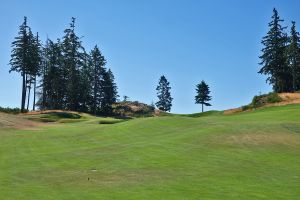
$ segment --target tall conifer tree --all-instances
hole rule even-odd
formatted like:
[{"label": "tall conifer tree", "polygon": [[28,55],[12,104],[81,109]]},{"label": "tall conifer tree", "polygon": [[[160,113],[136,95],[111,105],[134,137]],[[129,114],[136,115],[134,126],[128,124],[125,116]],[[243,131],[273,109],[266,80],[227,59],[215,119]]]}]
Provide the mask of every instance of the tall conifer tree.
[{"label": "tall conifer tree", "polygon": [[30,60],[29,47],[29,39],[28,32],[27,19],[28,18],[24,17],[24,21],[21,26],[20,24],[18,36],[16,37],[14,42],[12,42],[12,48],[10,64],[11,66],[10,72],[15,71],[20,73],[22,77],[22,88],[21,107],[21,112],[25,112],[26,98],[26,89],[27,82],[26,78],[27,78]]},{"label": "tall conifer tree", "polygon": [[85,51],[81,43],[80,38],[76,35],[75,30],[75,18],[72,18],[72,20],[70,24],[70,27],[64,31],[65,35],[63,38],[62,47],[64,59],[64,66],[68,73],[67,81],[67,85],[66,89],[67,93],[66,97],[67,103],[67,109],[71,110],[75,110],[75,111],[79,109],[79,101],[80,93],[81,91],[78,83],[80,82],[80,72],[84,63],[84,59]]},{"label": "tall conifer tree", "polygon": [[197,104],[201,104],[202,106],[202,113],[204,110],[204,105],[207,106],[211,106],[210,102],[209,104],[208,102],[212,99],[210,95],[209,96],[210,92],[209,87],[205,82],[205,81],[202,80],[201,83],[200,83],[196,86],[196,90],[197,94],[195,97],[195,103]]},{"label": "tall conifer tree", "polygon": [[102,113],[106,115],[110,115],[112,112],[112,104],[116,102],[118,96],[117,93],[117,87],[114,80],[114,76],[111,70],[109,69],[106,71],[105,72],[103,77],[102,90],[101,105],[101,109]]},{"label": "tall conifer tree", "polygon": [[157,90],[157,94],[158,100],[156,103],[156,107],[157,106],[159,110],[166,111],[170,111],[172,106],[172,102],[173,98],[172,99],[170,91],[171,89],[170,84],[167,80],[165,76],[164,75],[160,77],[159,84],[156,89]]},{"label": "tall conifer tree", "polygon": [[288,62],[292,76],[292,91],[294,92],[300,89],[300,39],[299,34],[296,30],[296,24],[293,20],[292,22],[292,25],[290,33],[291,34],[289,38],[289,44],[287,49],[288,57]]},{"label": "tall conifer tree", "polygon": [[91,58],[91,64],[93,69],[92,73],[93,73],[92,77],[93,77],[91,85],[92,89],[92,112],[95,114],[100,112],[101,108],[101,100],[103,95],[102,89],[103,91],[102,85],[103,87],[103,81],[105,72],[105,68],[106,61],[104,57],[97,46],[95,46],[93,50],[92,50],[90,54]]},{"label": "tall conifer tree", "polygon": [[291,81],[289,70],[287,63],[286,50],[287,36],[284,30],[287,28],[280,25],[283,21],[279,16],[277,11],[274,7],[273,13],[272,20],[269,24],[270,29],[265,37],[263,37],[262,44],[265,46],[262,50],[262,55],[260,56],[262,68],[258,72],[268,76],[267,81],[272,85],[275,92],[284,92],[289,91],[290,87],[290,79]]}]

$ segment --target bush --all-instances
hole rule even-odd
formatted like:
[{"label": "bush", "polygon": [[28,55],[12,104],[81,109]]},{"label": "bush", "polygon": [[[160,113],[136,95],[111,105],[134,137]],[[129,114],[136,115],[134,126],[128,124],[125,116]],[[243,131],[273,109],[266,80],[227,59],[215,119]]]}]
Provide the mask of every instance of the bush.
[{"label": "bush", "polygon": [[282,100],[280,96],[276,93],[269,93],[269,95],[267,97],[267,102],[270,103],[275,103],[283,101]]},{"label": "bush", "polygon": [[265,105],[269,103],[274,103],[281,102],[282,100],[278,94],[276,93],[269,93],[267,94],[260,95],[258,96],[254,96],[254,97],[251,104],[254,108],[257,108]]},{"label": "bush", "polygon": [[7,107],[7,108],[0,107],[0,112],[8,113],[13,114],[18,114],[22,111],[18,108],[11,108]]},{"label": "bush", "polygon": [[124,102],[120,102],[113,105],[113,113],[115,116],[119,116],[136,117],[150,117],[154,115],[155,107],[154,107],[151,105],[144,104],[137,101],[128,101]]},{"label": "bush", "polygon": [[251,105],[245,105],[241,107],[243,112],[244,111],[245,111],[253,108],[254,107],[250,104]]}]

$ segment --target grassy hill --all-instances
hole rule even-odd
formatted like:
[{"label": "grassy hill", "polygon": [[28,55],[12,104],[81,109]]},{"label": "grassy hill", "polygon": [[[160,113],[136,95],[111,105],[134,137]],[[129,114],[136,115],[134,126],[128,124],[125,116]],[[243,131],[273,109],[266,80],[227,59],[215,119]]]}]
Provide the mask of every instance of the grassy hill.
[{"label": "grassy hill", "polygon": [[[262,108],[258,110],[229,115],[224,115],[218,112],[212,112],[205,114],[181,115],[133,119],[116,123],[102,123],[106,120],[110,122],[118,119],[100,118],[87,115],[72,116],[48,115],[43,117],[58,121],[67,117],[77,123],[57,123],[41,126],[37,124],[37,129],[25,130],[21,127],[5,126],[0,124],[0,199],[9,200],[51,200],[64,199],[68,200],[97,199],[141,199],[145,200],[162,199],[178,200],[187,199],[249,200],[258,199],[300,199],[300,105],[288,105],[286,106]],[[0,121],[4,125],[7,117],[0,113]],[[25,117],[14,116],[26,121]],[[39,119],[44,116],[34,116]]]}]

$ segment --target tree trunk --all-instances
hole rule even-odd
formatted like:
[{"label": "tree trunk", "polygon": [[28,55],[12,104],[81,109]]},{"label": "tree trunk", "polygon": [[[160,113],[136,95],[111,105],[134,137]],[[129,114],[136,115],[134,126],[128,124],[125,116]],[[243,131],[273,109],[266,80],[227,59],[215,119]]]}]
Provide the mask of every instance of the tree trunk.
[{"label": "tree trunk", "polygon": [[31,87],[31,81],[29,84],[28,91],[27,104],[27,112],[29,109],[29,103],[30,99]]},{"label": "tree trunk", "polygon": [[24,72],[22,75],[23,80],[22,81],[22,90],[21,105],[21,112],[23,113],[25,112],[25,108],[26,94],[26,75]]},{"label": "tree trunk", "polygon": [[293,79],[293,92],[297,91],[296,90],[296,82],[295,84],[296,80],[295,75],[296,77],[295,72],[295,67],[293,67],[293,77],[292,75]]},{"label": "tree trunk", "polygon": [[35,111],[36,97],[36,77],[35,75],[34,82],[34,91],[33,104],[33,111]]},{"label": "tree trunk", "polygon": [[202,103],[202,113],[204,112],[204,108],[203,107],[204,107]]}]

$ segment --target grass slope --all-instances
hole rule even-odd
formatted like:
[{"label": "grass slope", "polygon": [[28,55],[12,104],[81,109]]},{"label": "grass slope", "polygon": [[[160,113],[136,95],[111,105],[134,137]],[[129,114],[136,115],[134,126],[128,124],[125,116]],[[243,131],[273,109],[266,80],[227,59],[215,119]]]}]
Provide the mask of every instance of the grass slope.
[{"label": "grass slope", "polygon": [[161,117],[133,119],[122,123],[108,124],[98,124],[102,119],[90,117],[81,122],[63,124],[59,123],[43,127],[38,130],[17,130],[10,128],[0,128],[0,199],[11,200],[40,200],[125,199],[168,199],[172,200],[193,199],[251,200],[256,199],[300,199],[300,105],[289,105],[289,106],[266,108],[255,111],[226,116],[216,113],[204,116],[181,116],[177,115]]}]

